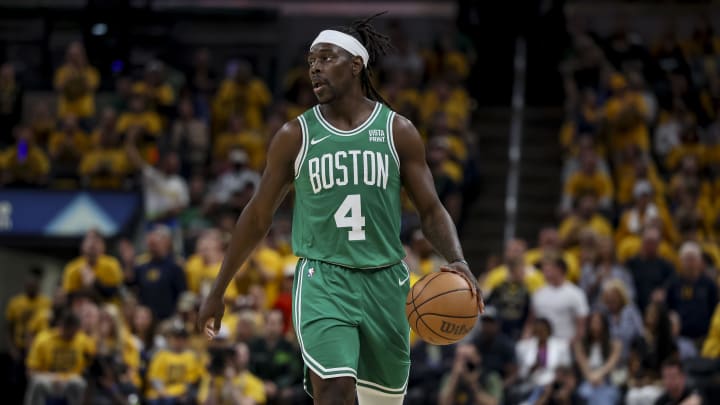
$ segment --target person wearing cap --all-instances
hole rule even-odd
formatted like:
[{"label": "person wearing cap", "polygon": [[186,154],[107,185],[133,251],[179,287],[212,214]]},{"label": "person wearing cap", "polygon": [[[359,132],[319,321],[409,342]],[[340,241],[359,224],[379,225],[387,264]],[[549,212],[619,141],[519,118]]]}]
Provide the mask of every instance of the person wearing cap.
[{"label": "person wearing cap", "polygon": [[604,117],[610,129],[611,151],[615,153],[620,151],[629,146],[637,147],[644,151],[648,151],[650,142],[648,129],[645,120],[648,108],[640,93],[628,89],[627,79],[621,73],[613,73],[610,78],[610,86],[612,94],[603,107]]},{"label": "person wearing cap", "polygon": [[664,234],[664,238],[671,242],[677,240],[674,225],[667,210],[664,205],[658,205],[654,197],[654,192],[652,184],[646,180],[636,181],[633,187],[633,197],[634,201],[633,205],[625,209],[622,214],[614,237],[618,250],[626,238],[633,235],[638,236],[642,233],[642,229],[648,224],[657,218],[662,224]]},{"label": "person wearing cap", "polygon": [[188,349],[188,339],[189,335],[184,325],[180,324],[171,325],[168,335],[168,349],[156,352],[150,361],[146,377],[146,397],[149,405],[177,405],[194,403],[193,397],[202,372],[203,366],[197,355]]},{"label": "person wearing cap", "polygon": [[210,187],[208,201],[212,204],[217,204],[222,205],[228,203],[233,195],[249,188],[255,191],[260,181],[260,175],[249,167],[249,156],[246,150],[241,148],[231,149],[228,155],[228,167],[217,179]]},{"label": "person wearing cap", "polygon": [[681,247],[679,252],[681,265],[680,271],[673,281],[668,285],[666,295],[668,308],[677,312],[682,320],[681,336],[693,339],[704,339],[708,332],[713,312],[718,301],[718,288],[716,283],[705,274],[705,267],[700,246],[694,242],[686,242]]}]

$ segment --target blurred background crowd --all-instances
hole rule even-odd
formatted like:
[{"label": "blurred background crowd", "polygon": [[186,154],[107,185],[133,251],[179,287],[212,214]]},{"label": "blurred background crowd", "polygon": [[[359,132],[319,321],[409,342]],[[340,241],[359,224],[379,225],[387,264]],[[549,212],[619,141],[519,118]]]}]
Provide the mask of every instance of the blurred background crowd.
[{"label": "blurred background crowd", "polygon": [[[99,69],[83,41],[70,41],[47,81],[54,95],[27,102],[21,61],[0,58],[0,182],[5,189],[139,191],[143,201],[142,217],[134,231],[113,239],[92,228],[71,248],[75,253],[52,288],[41,288],[47,275],[40,265],[23,269],[24,287],[5,304],[8,355],[3,362],[7,403],[46,404],[311,404],[303,389],[303,367],[291,320],[291,286],[296,260],[289,245],[292,196],[281,205],[271,230],[225,294],[226,311],[219,337],[211,341],[194,329],[198,308],[219,270],[235,220],[254,193],[264,166],[266,147],[277,129],[315,103],[301,49],[293,67],[273,78],[260,75],[252,62],[241,57],[220,58],[210,49],[198,46],[187,60],[153,57],[139,65]],[[556,214],[547,216],[536,240],[507,239],[503,250],[471,265],[479,277],[488,310],[464,342],[439,348],[413,337],[407,404],[588,404],[708,404],[720,402],[717,388],[720,352],[719,265],[720,197],[720,38],[711,19],[696,18],[691,35],[682,35],[670,25],[658,38],[645,38],[628,22],[620,22],[611,34],[599,34],[582,20],[569,18],[562,60],[551,61],[564,102],[564,122],[558,124],[562,160]],[[414,122],[423,137],[437,192],[467,241],[479,230],[466,226],[480,188],[480,138],[474,129],[479,96],[472,86],[493,56],[450,23],[427,43],[416,42],[401,21],[381,17],[377,26],[391,37],[395,50],[375,67],[374,80],[394,109]],[[411,203],[404,195],[402,238],[413,283],[444,263],[423,235]]]}]

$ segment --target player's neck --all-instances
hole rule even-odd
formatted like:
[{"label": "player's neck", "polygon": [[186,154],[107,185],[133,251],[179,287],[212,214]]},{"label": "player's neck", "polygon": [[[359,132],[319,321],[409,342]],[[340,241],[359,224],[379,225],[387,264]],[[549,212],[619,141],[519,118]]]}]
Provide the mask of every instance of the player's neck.
[{"label": "player's neck", "polygon": [[339,97],[329,103],[324,104],[320,107],[322,112],[325,117],[335,123],[344,123],[351,128],[359,124],[363,117],[367,117],[369,111],[374,107],[375,103],[364,96],[361,90],[354,91]]}]

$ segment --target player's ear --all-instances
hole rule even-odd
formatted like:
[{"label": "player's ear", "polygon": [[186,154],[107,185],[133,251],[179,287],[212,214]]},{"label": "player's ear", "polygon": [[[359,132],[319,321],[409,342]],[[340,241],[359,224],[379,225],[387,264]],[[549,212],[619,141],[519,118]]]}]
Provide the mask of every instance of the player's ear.
[{"label": "player's ear", "polygon": [[352,72],[353,76],[359,76],[364,66],[362,58],[359,56],[354,56],[352,60]]}]

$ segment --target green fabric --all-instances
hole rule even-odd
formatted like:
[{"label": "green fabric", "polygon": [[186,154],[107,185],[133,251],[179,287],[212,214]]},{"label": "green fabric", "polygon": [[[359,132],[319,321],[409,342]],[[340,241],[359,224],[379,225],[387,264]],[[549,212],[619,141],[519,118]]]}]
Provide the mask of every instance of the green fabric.
[{"label": "green fabric", "polygon": [[293,250],[297,256],[320,260],[348,267],[365,269],[383,267],[398,263],[405,255],[399,236],[401,212],[400,193],[401,184],[399,162],[392,138],[392,122],[395,112],[378,102],[368,120],[352,131],[339,131],[324,120],[318,106],[303,113],[298,119],[302,127],[303,144],[295,165],[295,199],[292,234]]},{"label": "green fabric", "polygon": [[293,292],[293,320],[306,368],[306,389],[312,396],[312,388],[307,373],[311,370],[322,378],[339,377],[355,377],[358,385],[391,394],[405,394],[410,364],[409,326],[405,316],[405,303],[409,287],[409,272],[403,262],[383,269],[367,270],[349,268],[314,260],[300,259],[296,269]]}]

